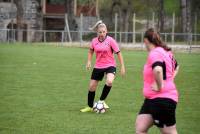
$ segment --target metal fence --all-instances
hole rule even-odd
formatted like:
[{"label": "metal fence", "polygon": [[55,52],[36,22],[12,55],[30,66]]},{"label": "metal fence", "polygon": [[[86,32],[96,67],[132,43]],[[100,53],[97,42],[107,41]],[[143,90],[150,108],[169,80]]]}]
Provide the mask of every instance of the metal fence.
[{"label": "metal fence", "polygon": [[[90,41],[93,37],[97,36],[95,32],[87,31],[70,31],[70,33],[67,32],[63,30],[20,30],[12,29],[14,30],[6,29],[0,29],[0,42],[27,42],[67,42],[71,41],[73,42]],[[167,43],[176,44],[176,43],[181,44],[188,44],[188,36],[190,39],[191,44],[196,45],[200,45],[200,34],[188,33],[160,33],[161,36],[163,41]],[[143,42],[143,38],[144,32],[109,32],[108,34],[116,39],[118,42],[123,43],[141,43]],[[17,35],[22,34],[20,39]],[[70,40],[69,38],[69,33],[71,38]]]},{"label": "metal fence", "polygon": [[[91,41],[92,38],[96,36],[96,32],[86,31],[73,31],[67,32],[63,30],[20,30],[12,29],[14,30],[8,29],[0,29],[0,42],[7,42],[11,43],[20,42],[28,43],[32,42],[57,43],[71,43],[75,42],[79,44],[81,46]],[[160,33],[161,36],[163,41],[168,44],[179,48],[184,48],[189,47],[189,49],[193,48],[197,48],[197,50],[200,46],[200,34],[186,33]],[[107,34],[115,38],[120,45],[124,47],[133,47],[143,48],[143,40],[144,32],[110,32]]]}]

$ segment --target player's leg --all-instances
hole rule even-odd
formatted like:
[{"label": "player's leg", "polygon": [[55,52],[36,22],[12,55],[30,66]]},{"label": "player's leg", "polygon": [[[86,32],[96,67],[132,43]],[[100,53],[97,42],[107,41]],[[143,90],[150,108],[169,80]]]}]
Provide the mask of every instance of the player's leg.
[{"label": "player's leg", "polygon": [[108,73],[106,76],[106,85],[112,87],[112,84],[115,78],[115,75],[112,73]]},{"label": "player's leg", "polygon": [[113,73],[108,73],[106,76],[106,82],[103,88],[103,89],[100,99],[102,101],[106,99],[112,87],[112,84],[114,80],[115,76]]},{"label": "player's leg", "polygon": [[88,106],[92,108],[93,106],[95,95],[96,89],[98,85],[98,82],[100,81],[94,80],[91,79],[90,81],[88,95]]},{"label": "player's leg", "polygon": [[91,79],[89,84],[88,99],[88,106],[80,110],[82,112],[88,112],[92,111],[94,100],[95,96],[95,92],[98,85],[98,82],[102,80],[104,75],[104,74],[103,70],[94,68],[92,74]]},{"label": "player's leg", "polygon": [[107,97],[112,87],[112,84],[115,78],[116,68],[114,67],[110,67],[106,69],[106,82],[103,89],[100,99],[102,101],[104,101]]},{"label": "player's leg", "polygon": [[161,133],[164,134],[179,134],[177,132],[176,125],[171,126],[167,127],[166,126],[162,128],[160,128]]},{"label": "player's leg", "polygon": [[106,82],[103,88],[102,95],[101,93],[100,102],[101,100],[104,104],[104,106],[107,110],[109,107],[105,102],[104,100],[106,99],[112,87],[112,84],[115,78],[116,68],[114,67],[110,67],[108,68],[107,68],[105,72],[106,72]]},{"label": "player's leg", "polygon": [[89,85],[88,95],[87,102],[88,106],[80,110],[82,112],[91,112],[93,107],[95,95],[95,92],[98,85],[98,81],[96,80],[92,80],[91,78]]},{"label": "player's leg", "polygon": [[109,107],[105,102],[105,98],[106,99],[112,87],[112,84],[114,80],[115,76],[113,73],[108,73],[106,76],[106,82],[103,88],[102,95],[101,93],[100,102],[101,100],[104,104],[104,106],[107,110]]},{"label": "player's leg", "polygon": [[159,127],[162,134],[177,134],[176,123],[176,102],[170,99],[166,99],[166,98],[158,100],[160,103],[161,104],[156,106],[158,110],[157,114],[153,116],[156,117],[157,115],[157,118],[160,122],[162,124],[160,128],[157,124],[158,128]]},{"label": "player's leg", "polygon": [[147,134],[148,130],[153,124],[153,119],[151,115],[149,114],[139,114],[136,119],[135,126],[135,128],[136,134]]}]

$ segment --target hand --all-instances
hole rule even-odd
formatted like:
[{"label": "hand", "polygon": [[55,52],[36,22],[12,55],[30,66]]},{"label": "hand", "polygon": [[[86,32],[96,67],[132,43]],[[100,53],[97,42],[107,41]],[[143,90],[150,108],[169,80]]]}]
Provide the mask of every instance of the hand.
[{"label": "hand", "polygon": [[125,68],[126,67],[122,66],[120,72],[121,76],[124,76],[125,74]]},{"label": "hand", "polygon": [[91,62],[89,60],[86,65],[86,69],[89,70],[91,69]]},{"label": "hand", "polygon": [[154,91],[158,92],[164,87],[163,84],[161,88],[159,88],[156,82],[155,82],[151,85],[151,89]]}]

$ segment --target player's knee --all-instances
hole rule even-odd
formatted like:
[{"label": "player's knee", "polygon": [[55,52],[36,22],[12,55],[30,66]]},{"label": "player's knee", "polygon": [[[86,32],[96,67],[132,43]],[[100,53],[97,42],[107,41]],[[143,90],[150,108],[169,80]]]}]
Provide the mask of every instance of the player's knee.
[{"label": "player's knee", "polygon": [[95,91],[96,89],[96,85],[90,85],[89,90],[91,91]]},{"label": "player's knee", "polygon": [[135,133],[138,134],[146,134],[148,130],[149,129],[147,129],[140,123],[136,121],[135,128]]},{"label": "player's knee", "polygon": [[176,126],[175,125],[170,127],[165,127],[161,129],[160,129],[162,134],[177,134]]},{"label": "player's knee", "polygon": [[146,134],[148,132],[146,131],[141,129],[137,129],[136,127],[135,134]]},{"label": "player's knee", "polygon": [[112,86],[113,81],[111,80],[106,80],[106,85],[108,86]]}]

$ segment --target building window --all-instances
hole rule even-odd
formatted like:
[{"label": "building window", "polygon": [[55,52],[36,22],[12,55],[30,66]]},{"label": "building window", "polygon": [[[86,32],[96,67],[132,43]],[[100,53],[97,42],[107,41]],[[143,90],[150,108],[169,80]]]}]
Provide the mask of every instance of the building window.
[{"label": "building window", "polygon": [[47,4],[58,5],[63,5],[65,2],[65,0],[47,0]]},{"label": "building window", "polygon": [[0,0],[0,2],[11,2],[11,0]]}]

